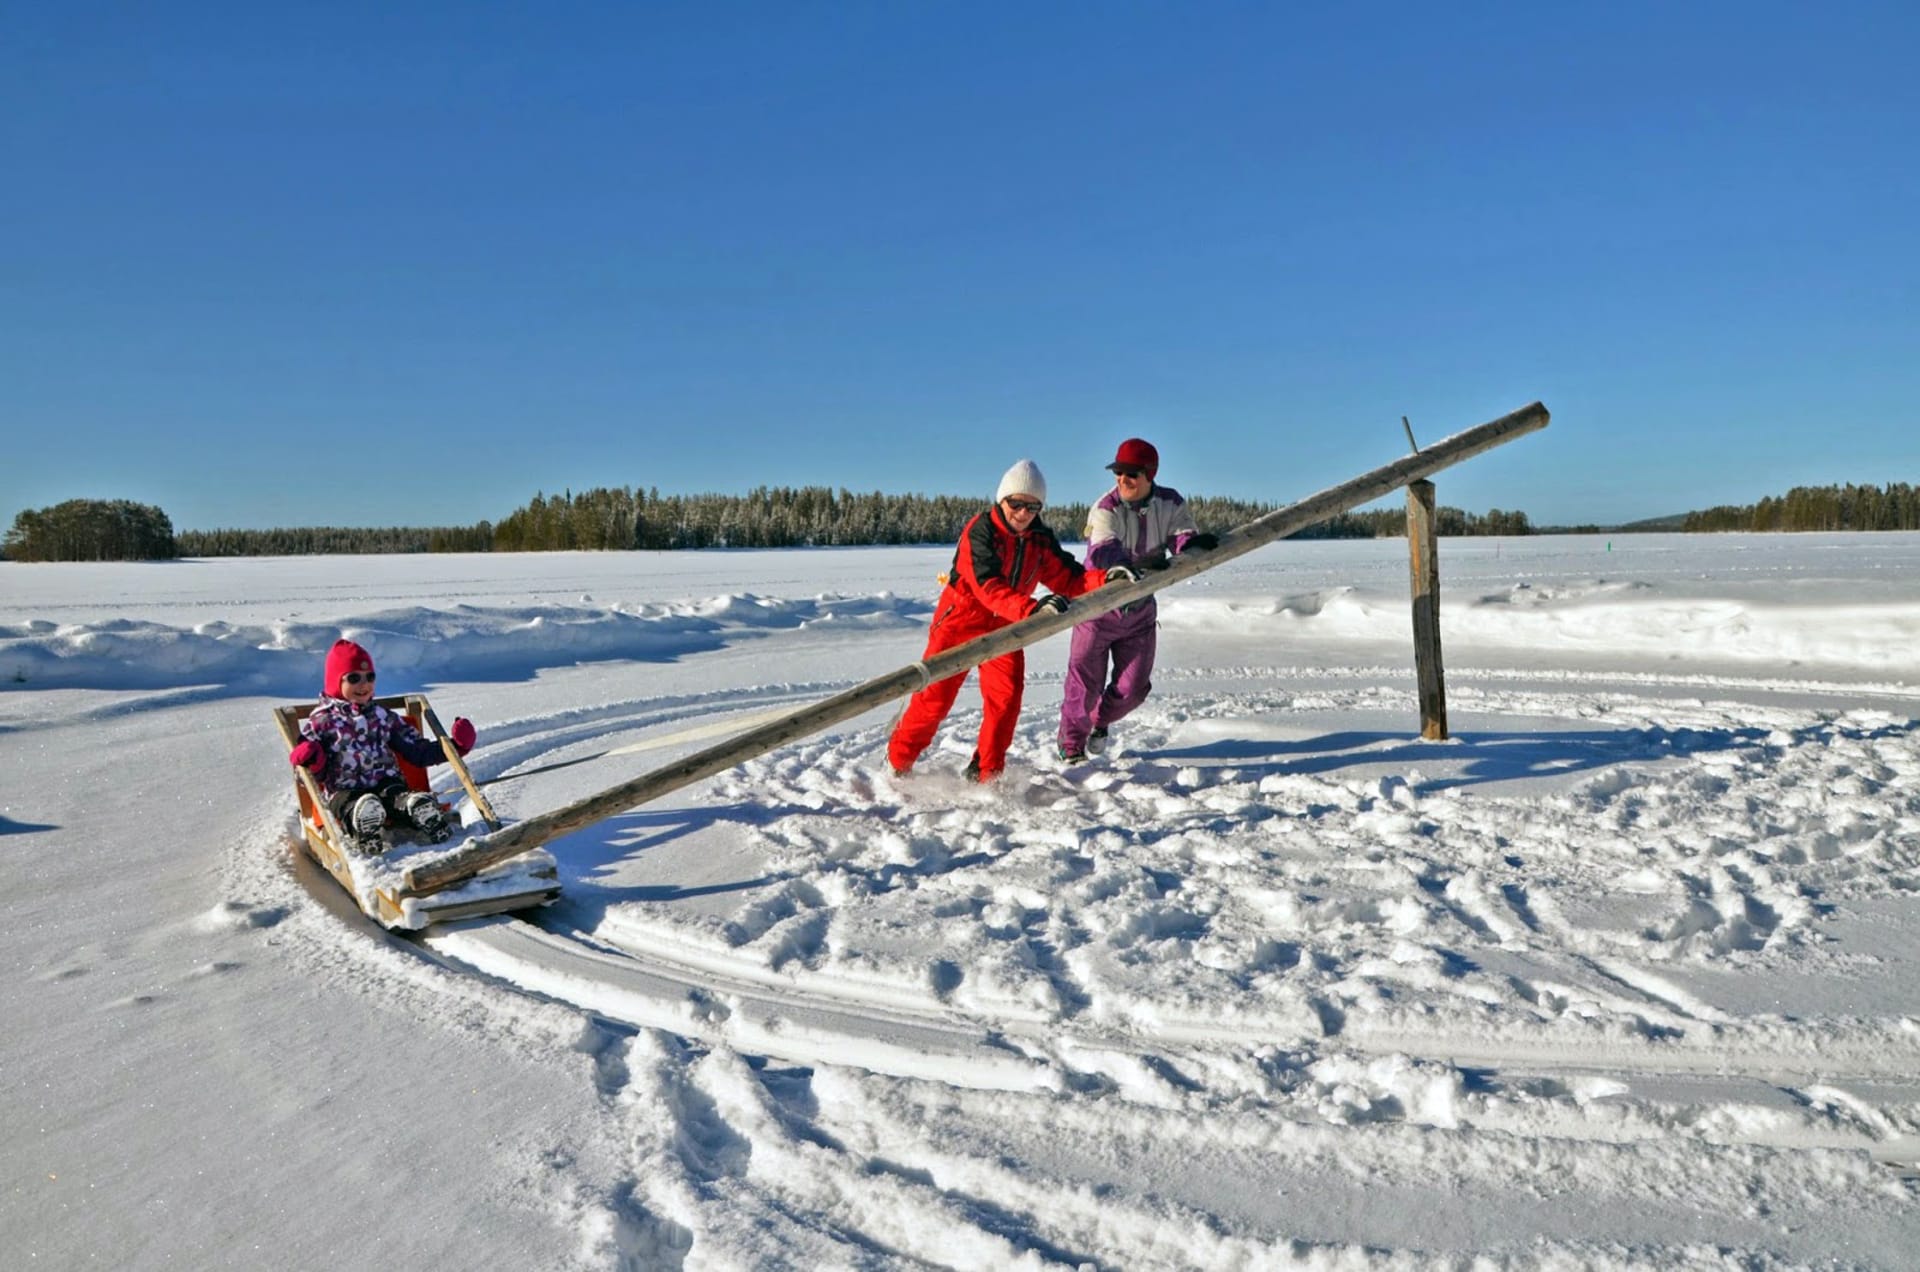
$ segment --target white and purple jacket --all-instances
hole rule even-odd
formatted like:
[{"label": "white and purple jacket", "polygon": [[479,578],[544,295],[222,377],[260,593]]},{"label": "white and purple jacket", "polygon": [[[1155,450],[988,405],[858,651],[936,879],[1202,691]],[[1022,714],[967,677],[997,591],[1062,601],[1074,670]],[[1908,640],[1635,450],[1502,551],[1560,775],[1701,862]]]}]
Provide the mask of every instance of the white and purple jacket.
[{"label": "white and purple jacket", "polygon": [[320,704],[300,723],[301,736],[316,741],[327,754],[327,766],[317,775],[327,793],[345,790],[373,790],[385,781],[402,779],[392,753],[397,752],[411,763],[425,767],[445,760],[443,748],[422,736],[404,717],[374,702],[361,711],[343,699],[321,695]]},{"label": "white and purple jacket", "polygon": [[[1182,497],[1176,490],[1155,484],[1145,499],[1130,502],[1122,499],[1117,490],[1109,490],[1090,510],[1086,530],[1088,567],[1103,568],[1116,564],[1131,565],[1163,548],[1174,554],[1181,552],[1198,529]],[[1094,623],[1131,628],[1151,622],[1157,608],[1153,597],[1096,619]]]}]

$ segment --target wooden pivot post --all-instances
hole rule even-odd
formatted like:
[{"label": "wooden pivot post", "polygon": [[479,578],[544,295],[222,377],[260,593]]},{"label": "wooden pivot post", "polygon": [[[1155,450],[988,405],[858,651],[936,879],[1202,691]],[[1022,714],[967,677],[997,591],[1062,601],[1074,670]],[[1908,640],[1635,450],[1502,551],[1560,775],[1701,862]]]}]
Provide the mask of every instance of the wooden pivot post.
[{"label": "wooden pivot post", "polygon": [[1435,486],[1422,478],[1407,485],[1407,535],[1410,551],[1413,631],[1422,739],[1446,740],[1448,732],[1440,638],[1436,503]]},{"label": "wooden pivot post", "polygon": [[756,757],[780,745],[811,734],[1133,602],[1493,448],[1547,426],[1551,415],[1536,401],[1512,413],[1454,435],[1416,453],[1268,513],[1221,537],[1214,550],[1177,554],[1167,567],[1128,583],[1111,584],[1072,601],[1064,613],[1046,611],[783,716],[647,774],[560,808],[475,838],[437,861],[407,870],[400,896],[419,898],[436,893],[500,861]]}]

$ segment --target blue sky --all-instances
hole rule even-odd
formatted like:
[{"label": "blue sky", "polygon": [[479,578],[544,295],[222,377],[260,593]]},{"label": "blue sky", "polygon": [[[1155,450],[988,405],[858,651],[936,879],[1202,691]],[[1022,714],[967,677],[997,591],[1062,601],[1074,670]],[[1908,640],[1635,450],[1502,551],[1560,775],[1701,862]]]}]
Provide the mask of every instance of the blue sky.
[{"label": "blue sky", "polygon": [[1439,476],[1442,503],[1524,509],[1540,524],[1625,521],[1831,482],[1920,481],[1920,93],[1912,67],[1920,6],[1901,4],[434,4],[98,5],[11,5],[0,23],[0,519],[76,496],[158,503],[179,527],[464,524],[502,517],[538,492],[638,484],[676,493],[787,484],[986,495],[1014,458],[1037,458],[1059,499],[1096,497],[1117,441],[1141,434],[1161,448],[1163,481],[1190,492],[1290,501],[1404,454],[1403,413],[1426,442],[1542,399],[1554,426]]}]

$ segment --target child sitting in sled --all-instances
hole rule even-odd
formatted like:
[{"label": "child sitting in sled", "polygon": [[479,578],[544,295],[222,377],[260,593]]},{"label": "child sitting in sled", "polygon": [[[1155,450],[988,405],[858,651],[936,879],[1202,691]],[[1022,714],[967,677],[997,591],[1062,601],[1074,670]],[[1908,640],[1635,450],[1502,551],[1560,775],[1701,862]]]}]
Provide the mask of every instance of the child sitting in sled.
[{"label": "child sitting in sled", "polygon": [[[307,768],[318,780],[330,808],[357,850],[376,854],[385,848],[381,833],[391,818],[415,828],[431,843],[445,842],[453,831],[447,815],[431,792],[410,790],[395,763],[394,752],[422,768],[445,760],[444,749],[418,732],[406,718],[374,701],[375,672],[370,654],[357,643],[343,639],[333,645],[326,658],[320,702],[300,724],[301,741],[289,752],[290,763]],[[474,726],[466,718],[455,718],[448,736],[463,757],[477,740]]]}]

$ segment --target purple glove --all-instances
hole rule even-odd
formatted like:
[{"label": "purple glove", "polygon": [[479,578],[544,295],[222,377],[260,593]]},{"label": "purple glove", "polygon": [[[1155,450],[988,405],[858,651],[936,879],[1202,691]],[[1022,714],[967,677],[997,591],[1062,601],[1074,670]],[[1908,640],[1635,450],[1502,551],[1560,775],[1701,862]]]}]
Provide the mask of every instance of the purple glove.
[{"label": "purple glove", "polygon": [[463,717],[456,717],[452,725],[449,736],[459,754],[463,756],[471,750],[476,741],[476,730],[470,721]]},{"label": "purple glove", "polygon": [[309,738],[301,741],[289,752],[290,764],[306,768],[317,775],[325,768],[327,758],[325,750],[314,740]]}]

